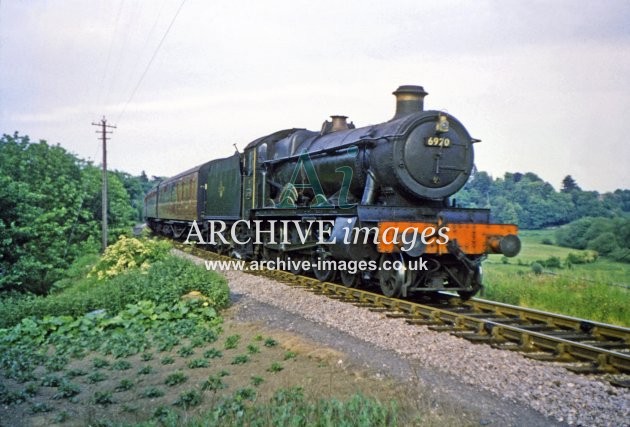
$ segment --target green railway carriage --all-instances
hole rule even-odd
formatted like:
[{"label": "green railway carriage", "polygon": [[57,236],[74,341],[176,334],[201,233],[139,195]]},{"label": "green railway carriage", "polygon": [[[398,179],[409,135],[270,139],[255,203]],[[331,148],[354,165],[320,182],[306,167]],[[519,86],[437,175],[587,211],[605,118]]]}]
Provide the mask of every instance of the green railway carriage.
[{"label": "green railway carriage", "polygon": [[145,198],[145,210],[144,215],[150,228],[163,234],[180,237],[193,221],[202,221],[207,218],[233,220],[240,218],[241,212],[241,186],[242,180],[239,154],[235,152],[233,156],[208,162],[193,168],[161,182],[149,191]]}]

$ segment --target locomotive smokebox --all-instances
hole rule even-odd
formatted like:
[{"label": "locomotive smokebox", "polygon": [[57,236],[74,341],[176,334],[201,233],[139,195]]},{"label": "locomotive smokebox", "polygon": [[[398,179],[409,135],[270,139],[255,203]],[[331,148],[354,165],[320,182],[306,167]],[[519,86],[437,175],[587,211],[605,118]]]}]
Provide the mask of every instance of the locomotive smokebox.
[{"label": "locomotive smokebox", "polygon": [[423,111],[424,107],[424,97],[429,94],[424,90],[422,86],[410,85],[402,85],[393,93],[396,97],[396,112],[392,120],[396,120],[411,114]]}]

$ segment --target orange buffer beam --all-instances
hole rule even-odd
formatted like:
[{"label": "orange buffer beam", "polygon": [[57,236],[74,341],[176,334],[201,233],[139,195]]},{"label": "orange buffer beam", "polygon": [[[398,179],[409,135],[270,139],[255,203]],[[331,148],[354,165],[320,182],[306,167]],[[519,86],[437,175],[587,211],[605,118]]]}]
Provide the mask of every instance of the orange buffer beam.
[{"label": "orange buffer beam", "polygon": [[451,223],[447,225],[422,222],[379,222],[378,251],[382,253],[398,252],[411,246],[425,245],[423,253],[440,255],[449,253],[447,243],[454,240],[466,255],[479,255],[489,253],[498,253],[510,257],[515,256],[520,250],[520,240],[516,235],[518,231],[518,226],[510,224]]}]

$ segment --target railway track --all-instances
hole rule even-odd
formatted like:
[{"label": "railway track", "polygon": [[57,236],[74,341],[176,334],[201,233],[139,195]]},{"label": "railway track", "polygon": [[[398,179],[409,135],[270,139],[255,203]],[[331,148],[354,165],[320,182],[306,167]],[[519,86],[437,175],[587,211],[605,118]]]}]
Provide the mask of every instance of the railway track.
[{"label": "railway track", "polygon": [[[562,363],[565,368],[576,373],[601,375],[612,374],[607,379],[614,385],[630,388],[630,329],[543,311],[474,298],[464,301],[455,296],[445,294],[441,300],[428,302],[396,299],[362,289],[353,288],[279,270],[264,270],[250,271],[244,270],[248,273],[267,277],[345,302],[383,313],[389,318],[404,318],[408,324],[425,325],[431,330],[447,332],[475,343],[484,343],[500,349],[522,352],[526,357],[542,361]],[[179,248],[205,259],[228,260],[233,258],[177,243]]]}]

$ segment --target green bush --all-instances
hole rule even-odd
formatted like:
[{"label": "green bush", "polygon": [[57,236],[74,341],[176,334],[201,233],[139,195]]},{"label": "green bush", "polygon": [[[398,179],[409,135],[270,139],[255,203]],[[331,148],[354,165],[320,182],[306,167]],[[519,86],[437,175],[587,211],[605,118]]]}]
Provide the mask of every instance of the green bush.
[{"label": "green bush", "polygon": [[114,277],[130,269],[139,268],[145,271],[149,269],[150,265],[157,261],[165,259],[170,251],[171,246],[168,242],[164,241],[130,238],[124,236],[120,236],[119,240],[115,243],[107,248],[98,262],[90,272],[89,276],[95,276],[100,280]]},{"label": "green bush", "polygon": [[142,300],[151,301],[157,304],[171,304],[177,302],[181,296],[195,290],[206,296],[208,305],[217,309],[227,307],[229,300],[229,290],[225,279],[216,273],[195,265],[189,261],[169,255],[166,259],[156,262],[145,272],[138,269],[129,270],[110,279],[100,281],[94,277],[81,279],[60,293],[43,297],[25,297],[11,296],[0,299],[0,329],[18,324],[23,318],[32,316],[38,318],[67,315],[75,317],[96,310],[104,310],[112,315],[124,309],[127,304],[132,304]]},{"label": "green bush", "polygon": [[[101,171],[95,166],[83,161],[59,146],[50,145],[44,141],[35,142],[16,133],[12,135],[0,135],[0,237],[0,291],[14,290],[45,295],[50,289],[51,285],[63,276],[63,272],[73,260],[87,252],[97,252],[100,237],[101,195]],[[110,171],[109,178],[109,210],[110,238],[131,229],[134,213],[129,196],[120,180]]]},{"label": "green bush", "polygon": [[538,275],[543,273],[543,266],[538,262],[534,262],[531,267],[533,272]]},{"label": "green bush", "polygon": [[576,252],[571,252],[567,255],[566,260],[566,264],[583,264],[592,263],[596,261],[598,257],[598,253],[595,251],[588,250],[584,251]]},{"label": "green bush", "polygon": [[589,249],[597,252],[601,255],[610,257],[616,261],[625,262],[630,262],[630,217],[615,217],[613,218],[583,218],[573,222],[561,228],[556,231],[556,239],[560,245],[577,249]]},{"label": "green bush", "polygon": [[544,261],[543,265],[548,268],[560,268],[562,267],[561,260],[559,257],[554,256],[550,256]]}]

